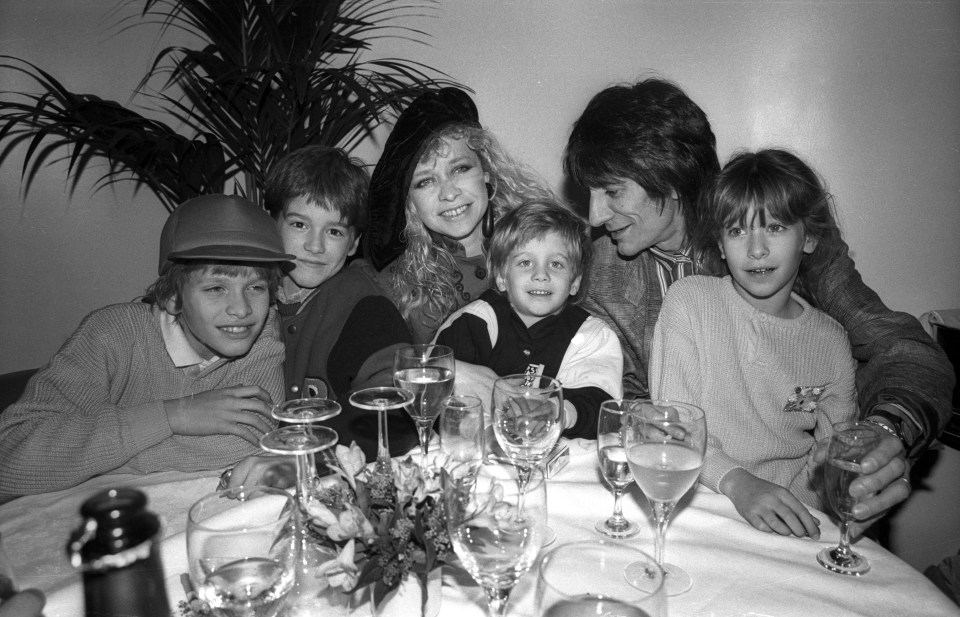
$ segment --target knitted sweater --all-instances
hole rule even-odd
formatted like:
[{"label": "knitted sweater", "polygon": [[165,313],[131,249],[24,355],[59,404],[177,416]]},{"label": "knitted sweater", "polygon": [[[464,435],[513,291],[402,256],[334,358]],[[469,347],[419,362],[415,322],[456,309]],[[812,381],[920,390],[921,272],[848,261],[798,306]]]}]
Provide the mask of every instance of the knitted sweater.
[{"label": "knitted sweater", "polygon": [[160,310],[142,301],[108,306],[89,314],[48,364],[31,379],[22,398],[0,414],[0,502],[19,495],[47,492],[74,486],[92,477],[109,472],[146,473],[168,469],[188,471],[223,468],[259,451],[258,447],[234,435],[188,436],[173,435],[163,408],[163,401],[235,385],[260,385],[276,401],[282,400],[282,364],[284,352],[273,310],[259,339],[244,357],[232,360],[221,359],[197,374],[175,367],[166,349],[159,322]]},{"label": "knitted sweater", "polygon": [[761,478],[789,489],[800,501],[820,510],[821,500],[811,483],[812,471],[808,465],[808,455],[817,441],[832,434],[832,423],[853,420],[856,414],[855,365],[846,334],[839,324],[794,294],[793,298],[803,306],[803,314],[794,319],[783,319],[764,313],[748,304],[736,291],[729,276],[722,279],[693,275],[674,284],[666,295],[654,333],[650,367],[650,387],[653,398],[686,401],[704,409],[709,434],[706,459],[699,480],[716,492],[723,475],[738,466]]}]

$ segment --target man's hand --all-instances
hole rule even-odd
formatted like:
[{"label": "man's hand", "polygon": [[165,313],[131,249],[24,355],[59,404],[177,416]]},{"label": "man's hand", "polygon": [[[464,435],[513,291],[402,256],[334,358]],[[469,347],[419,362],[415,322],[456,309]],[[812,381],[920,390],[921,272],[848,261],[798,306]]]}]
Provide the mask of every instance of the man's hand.
[{"label": "man's hand", "polygon": [[815,539],[820,537],[819,520],[812,516],[805,506],[788,490],[775,484],[761,479],[743,469],[739,468],[726,473],[720,483],[720,491],[729,497],[742,517],[756,528],[762,531]]},{"label": "man's hand", "polygon": [[186,397],[164,401],[163,405],[173,434],[198,436],[231,434],[242,438],[259,447],[259,437],[264,433],[272,430],[273,426],[268,419],[271,415],[271,402],[269,394],[259,386],[236,386],[216,390],[212,390]]},{"label": "man's hand", "polygon": [[[907,475],[908,469],[903,446],[899,439],[891,435],[885,435],[874,450],[864,457],[861,463],[862,475],[851,483],[849,491],[851,496],[861,500],[852,510],[855,522],[850,525],[851,537],[855,538],[859,536],[892,507],[906,500],[912,490]],[[814,451],[814,462],[825,463],[827,455],[827,440],[823,440]]]}]

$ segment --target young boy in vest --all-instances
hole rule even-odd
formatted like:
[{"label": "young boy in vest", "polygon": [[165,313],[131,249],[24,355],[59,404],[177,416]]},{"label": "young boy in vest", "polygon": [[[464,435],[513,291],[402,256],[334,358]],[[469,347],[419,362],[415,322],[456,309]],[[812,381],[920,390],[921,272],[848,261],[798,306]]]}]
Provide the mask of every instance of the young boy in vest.
[{"label": "young boy in vest", "polygon": [[288,259],[272,220],[261,208],[242,198],[211,194],[186,201],[172,213],[161,231],[159,278],[150,286],[143,301],[111,305],[89,314],[50,362],[31,379],[22,398],[0,414],[0,502],[19,496],[69,488],[97,475],[114,472],[149,473],[164,470],[192,471],[223,468],[260,452],[259,436],[272,428],[271,403],[282,398],[283,348],[271,306],[279,275],[278,263]]},{"label": "young boy in vest", "polygon": [[[377,456],[377,413],[349,406],[349,394],[362,388],[393,385],[393,360],[395,349],[411,342],[409,331],[398,310],[376,285],[372,267],[363,259],[352,260],[368,221],[367,198],[369,178],[360,161],[349,157],[343,150],[321,146],[308,146],[292,152],[278,162],[268,176],[265,194],[266,207],[275,220],[286,251],[295,257],[285,269],[277,296],[286,351],[285,372],[286,400],[319,396],[336,400],[342,405],[341,415],[324,422],[338,432],[342,444],[358,443],[370,461]],[[388,412],[390,452],[394,455],[406,453],[418,443],[415,424],[402,408]]]}]

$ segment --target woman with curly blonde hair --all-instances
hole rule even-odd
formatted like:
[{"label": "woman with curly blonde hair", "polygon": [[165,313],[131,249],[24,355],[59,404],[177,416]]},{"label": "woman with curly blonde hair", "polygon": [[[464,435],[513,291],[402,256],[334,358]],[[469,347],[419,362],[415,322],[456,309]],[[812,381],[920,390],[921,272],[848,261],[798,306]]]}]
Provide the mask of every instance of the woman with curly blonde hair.
[{"label": "woman with curly blonde hair", "polygon": [[553,199],[553,193],[537,174],[508,155],[493,136],[479,125],[476,107],[468,95],[459,89],[446,88],[421,95],[400,115],[372,177],[370,191],[370,228],[365,240],[365,253],[380,274],[380,284],[388,290],[410,327],[415,342],[429,342],[443,321],[454,311],[473,300],[492,285],[486,266],[486,246],[496,219],[530,198]]}]

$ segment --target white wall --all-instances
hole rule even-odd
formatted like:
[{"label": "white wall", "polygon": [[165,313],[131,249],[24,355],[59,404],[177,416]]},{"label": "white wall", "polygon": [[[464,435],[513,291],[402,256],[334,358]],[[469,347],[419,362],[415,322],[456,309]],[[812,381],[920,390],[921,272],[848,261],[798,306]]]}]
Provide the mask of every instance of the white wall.
[{"label": "white wall", "polygon": [[[614,0],[446,0],[436,17],[415,24],[433,34],[432,47],[390,43],[376,51],[421,60],[475,89],[482,120],[514,152],[558,185],[562,182],[560,160],[570,126],[593,93],[607,85],[654,74],[676,80],[710,115],[722,159],[738,148],[787,145],[809,160],[825,177],[836,198],[841,224],[864,278],[892,308],[918,315],[927,310],[960,306],[960,1],[869,1],[717,2]],[[132,195],[128,187],[91,193],[91,180],[83,181],[71,199],[62,169],[42,169],[28,198],[20,195],[18,151],[0,170],[0,372],[44,364],[86,313],[102,305],[134,298],[155,277],[158,235],[167,213],[150,194]],[[115,0],[1,0],[0,5],[0,52],[32,61],[75,90],[125,102],[156,52],[150,30],[138,29],[117,35],[105,17]],[[922,567],[960,548],[956,528],[937,528],[937,519],[955,521],[955,494],[938,490],[912,500],[897,523],[895,540],[912,564]],[[32,89],[25,81],[0,71],[0,90]],[[373,163],[380,153],[374,144],[357,152]],[[940,482],[956,483],[955,475],[944,466]]]}]

